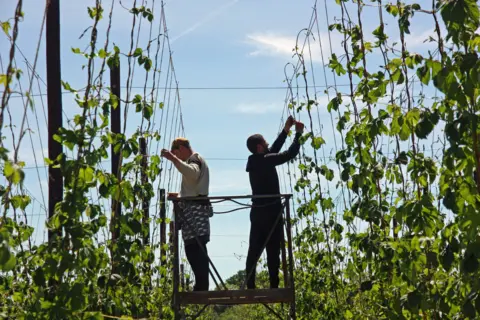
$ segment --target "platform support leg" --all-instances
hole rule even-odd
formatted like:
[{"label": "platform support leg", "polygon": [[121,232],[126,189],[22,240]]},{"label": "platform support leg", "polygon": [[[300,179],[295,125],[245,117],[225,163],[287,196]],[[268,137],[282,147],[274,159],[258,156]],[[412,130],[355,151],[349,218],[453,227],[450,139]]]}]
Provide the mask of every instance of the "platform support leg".
[{"label": "platform support leg", "polygon": [[294,274],[294,266],[292,242],[292,236],[291,232],[292,226],[291,227],[290,206],[290,197],[287,197],[286,200],[287,204],[286,205],[286,212],[287,234],[288,247],[289,269],[289,285],[293,292],[293,299],[290,305],[290,319],[296,320],[296,310],[295,297]]}]

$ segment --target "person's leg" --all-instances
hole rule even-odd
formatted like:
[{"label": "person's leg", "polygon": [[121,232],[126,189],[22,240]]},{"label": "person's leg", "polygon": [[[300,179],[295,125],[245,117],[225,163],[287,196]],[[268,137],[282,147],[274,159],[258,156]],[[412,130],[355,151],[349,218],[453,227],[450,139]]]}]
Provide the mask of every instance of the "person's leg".
[{"label": "person's leg", "polygon": [[249,240],[249,246],[246,263],[246,267],[247,287],[249,289],[255,289],[256,267],[257,262],[262,252],[263,247],[265,240],[262,224],[257,221],[252,221],[251,224]]},{"label": "person's leg", "polygon": [[208,257],[207,244],[206,242],[202,242],[201,246],[199,246],[199,253],[196,279],[197,289],[196,291],[209,291],[209,261]]},{"label": "person's leg", "polygon": [[267,257],[267,263],[268,267],[270,284],[270,288],[278,288],[279,284],[280,253],[282,241],[282,237],[283,233],[282,230],[283,226],[282,219],[274,225],[275,221],[274,219],[267,232],[269,233],[272,228],[274,228],[273,232],[268,242],[266,247]]},{"label": "person's leg", "polygon": [[208,259],[206,255],[206,245],[202,245],[205,250],[205,254],[203,251],[201,246],[195,241],[185,246],[185,253],[188,261],[191,267],[195,277],[194,291],[207,291],[209,284],[209,270]]}]

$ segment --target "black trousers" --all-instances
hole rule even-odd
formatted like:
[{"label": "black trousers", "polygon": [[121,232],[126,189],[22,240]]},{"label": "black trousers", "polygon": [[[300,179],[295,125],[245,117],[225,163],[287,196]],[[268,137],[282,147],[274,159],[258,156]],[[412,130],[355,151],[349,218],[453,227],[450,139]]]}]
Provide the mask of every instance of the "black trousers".
[{"label": "black trousers", "polygon": [[[249,241],[249,246],[246,265],[247,289],[255,289],[255,283],[256,273],[255,271],[256,265],[263,251],[263,247],[273,227],[273,232],[265,247],[267,255],[267,263],[269,275],[270,288],[278,288],[279,282],[280,254],[281,246],[283,238],[283,221],[282,216],[275,225],[278,214],[281,214],[281,209],[270,214],[266,214],[260,219],[251,218],[251,227]],[[251,273],[249,278],[250,271]]]},{"label": "black trousers", "polygon": [[201,245],[196,241],[185,245],[185,251],[187,259],[191,267],[195,277],[194,291],[209,291],[209,266],[207,246],[206,247],[207,241],[201,241]]}]

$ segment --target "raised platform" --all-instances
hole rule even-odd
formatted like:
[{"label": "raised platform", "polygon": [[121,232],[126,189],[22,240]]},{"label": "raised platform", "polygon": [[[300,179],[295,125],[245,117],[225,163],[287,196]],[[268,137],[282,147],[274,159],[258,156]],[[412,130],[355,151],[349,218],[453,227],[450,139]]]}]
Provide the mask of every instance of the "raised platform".
[{"label": "raised platform", "polygon": [[193,304],[201,304],[205,305],[210,304],[220,304],[224,305],[233,304],[246,304],[269,303],[287,303],[292,302],[294,298],[294,294],[292,288],[281,288],[277,289],[266,289],[244,290],[227,290],[215,291],[193,292],[178,292],[180,305]]}]

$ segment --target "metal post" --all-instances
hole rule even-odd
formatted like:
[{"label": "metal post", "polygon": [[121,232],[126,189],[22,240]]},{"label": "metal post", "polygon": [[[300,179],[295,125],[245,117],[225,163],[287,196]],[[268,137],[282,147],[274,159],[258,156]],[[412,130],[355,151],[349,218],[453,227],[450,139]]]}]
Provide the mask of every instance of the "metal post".
[{"label": "metal post", "polygon": [[[62,126],[62,96],[60,52],[60,0],[50,0],[47,11],[46,22],[46,55],[47,77],[48,120],[48,154],[50,160],[56,160],[63,152],[63,148],[62,144],[54,140],[54,136]],[[54,168],[50,165],[48,169],[49,177],[48,183],[49,187],[49,218],[53,217],[57,203],[61,202],[63,197],[63,180],[60,168]],[[63,231],[61,230],[48,230],[48,242],[52,242],[56,236],[61,237]]]},{"label": "metal post", "polygon": [[[121,133],[121,102],[120,67],[119,63],[113,63],[110,68],[110,82],[112,94],[118,97],[117,98],[118,104],[116,108],[111,108],[110,118],[111,122],[111,131],[113,134],[117,134]],[[111,222],[112,242],[114,242],[120,237],[120,230],[118,225],[118,221],[121,215],[121,203],[116,201],[115,199],[112,199],[112,213]],[[117,154],[114,149],[115,146],[112,143],[111,150],[111,166],[112,174],[116,175],[120,185],[121,176],[120,167],[120,149]]]},{"label": "metal post", "polygon": [[283,220],[282,224],[282,228],[281,245],[282,268],[282,270],[284,278],[284,288],[287,288],[289,284],[288,281],[288,271],[287,267],[286,248],[286,244],[285,240],[284,231],[285,222]]},{"label": "metal post", "polygon": [[[175,314],[174,320],[180,320],[180,305],[178,297],[179,285],[179,249],[178,232],[177,223],[172,221],[170,224],[172,232],[172,241],[174,257],[173,258],[173,302],[174,316]],[[174,213],[175,216],[175,210]]]},{"label": "metal post", "polygon": [[161,189],[160,192],[160,220],[161,218],[160,227],[160,237],[161,247],[160,251],[161,253],[160,257],[161,257],[160,261],[162,265],[164,265],[166,260],[166,251],[165,247],[167,241],[166,240],[166,204],[165,189]]},{"label": "metal post", "polygon": [[290,315],[291,319],[295,320],[296,318],[295,292],[294,279],[293,251],[292,244],[291,226],[290,207],[290,196],[287,196],[286,199],[287,204],[286,207],[287,239],[288,243],[289,267],[289,287],[292,289],[294,298],[291,304],[290,311]]}]

